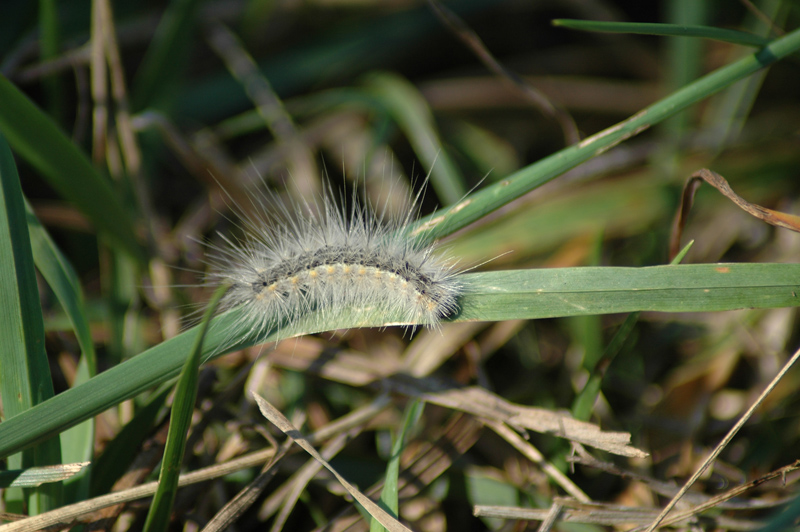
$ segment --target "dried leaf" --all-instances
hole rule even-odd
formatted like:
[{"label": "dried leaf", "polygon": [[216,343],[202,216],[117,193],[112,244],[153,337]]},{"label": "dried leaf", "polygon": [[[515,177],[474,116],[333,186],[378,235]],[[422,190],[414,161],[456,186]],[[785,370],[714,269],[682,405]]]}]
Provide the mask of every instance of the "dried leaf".
[{"label": "dried leaf", "polygon": [[743,210],[751,215],[772,225],[800,233],[800,217],[793,215],[765,208],[755,204],[748,202],[734,192],[727,181],[720,175],[708,169],[700,169],[690,176],[683,190],[681,205],[675,217],[670,244],[670,258],[674,258],[679,251],[681,238],[689,212],[692,206],[695,194],[702,181],[704,181],[714,187]]}]

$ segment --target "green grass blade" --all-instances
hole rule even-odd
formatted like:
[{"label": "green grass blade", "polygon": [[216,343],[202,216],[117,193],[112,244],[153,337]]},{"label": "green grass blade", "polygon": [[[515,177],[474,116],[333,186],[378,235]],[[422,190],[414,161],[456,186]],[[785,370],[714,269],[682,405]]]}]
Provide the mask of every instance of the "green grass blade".
[{"label": "green grass blade", "polygon": [[[71,324],[82,352],[76,373],[75,386],[87,381],[96,374],[96,356],[90,330],[84,298],[78,278],[69,262],[36,217],[26,201],[26,212],[34,261],[37,268],[53,291],[64,310]],[[89,419],[84,422],[62,433],[61,438],[62,458],[65,463],[91,461],[93,457],[94,443],[94,419]],[[88,494],[88,469],[71,477],[68,484],[80,483],[78,487],[71,487],[69,491],[76,495],[75,500]]]},{"label": "green grass blade", "polygon": [[[800,264],[708,264],[646,267],[642,268],[607,267],[520,270],[466,274],[462,276],[465,292],[460,300],[461,310],[454,321],[497,321],[643,311],[674,312],[697,312],[757,308],[800,307]],[[78,423],[177,375],[197,335],[197,327],[153,347],[131,359],[98,375],[85,384],[66,391],[46,402],[0,424],[0,457],[8,455]],[[232,333],[239,315],[236,310],[220,315],[213,320],[204,349],[203,361],[226,352],[262,341],[274,341],[296,335],[357,327],[379,326],[398,322],[399,316],[377,315],[367,309],[342,309],[342,312],[322,315],[311,313],[296,320],[292,327],[282,327],[265,337],[255,338]]]},{"label": "green grass blade", "polygon": [[366,79],[366,89],[376,99],[403,131],[422,163],[431,173],[430,182],[441,202],[445,204],[452,204],[463,198],[467,192],[463,178],[442,144],[435,125],[433,116],[425,100],[412,84],[396,75],[388,74],[373,74]]},{"label": "green grass blade", "polygon": [[26,211],[27,221],[34,261],[36,266],[56,296],[63,308],[73,328],[79,345],[88,362],[92,376],[96,371],[96,356],[90,330],[84,297],[79,280],[72,266],[57,246],[48,233],[38,220],[26,201]]},{"label": "green grass blade", "polygon": [[168,528],[184,455],[187,434],[190,427],[197,393],[199,368],[203,351],[203,344],[211,320],[219,302],[229,287],[223,284],[216,291],[206,310],[190,353],[183,367],[177,386],[172,408],[168,433],[159,478],[159,484],[148,513],[144,530],[148,532],[165,532]]},{"label": "green grass blade", "polygon": [[764,47],[770,43],[769,39],[748,32],[698,25],[649,23],[607,22],[567,19],[556,19],[551,22],[555,26],[584,31],[612,33],[642,34],[660,36],[696,37],[754,47]]},{"label": "green grass blade", "polygon": [[142,263],[146,262],[144,253],[135,236],[133,226],[127,212],[107,181],[97,171],[83,152],[67,138],[58,126],[6,78],[0,74],[0,129],[14,150],[40,172],[41,176],[63,197],[76,205],[111,242],[124,250]]},{"label": "green grass blade", "polygon": [[587,368],[592,373],[588,380],[573,402],[572,411],[574,417],[579,420],[588,421],[591,415],[592,409],[599,394],[605,370],[622,348],[638,320],[640,313],[635,312],[628,315],[611,340],[597,363],[591,368]]},{"label": "green grass blade", "polygon": [[[19,415],[53,396],[54,391],[44,344],[44,326],[21,187],[11,151],[4,139],[0,136],[0,338],[3,344],[0,353],[0,391],[3,403],[3,413],[6,419]],[[8,460],[8,469],[27,469],[31,467],[60,464],[61,455],[58,438],[53,438]],[[28,498],[28,509],[32,516],[57,506],[60,501],[60,485],[48,485],[31,491]]]},{"label": "green grass blade", "polygon": [[[426,404],[418,399],[414,399],[406,406],[403,424],[399,433],[395,437],[391,452],[391,456],[387,465],[384,486],[381,493],[380,502],[383,508],[395,518],[399,518],[399,484],[400,456],[405,447],[408,434],[419,421]],[[379,532],[387,530],[373,517],[370,521],[370,532]]]},{"label": "green grass blade", "polygon": [[771,64],[797,51],[800,47],[800,28],[782,37],[773,41],[761,51],[747,56],[731,64],[715,70],[637,113],[630,118],[522,169],[492,185],[473,194],[457,204],[444,208],[433,215],[419,220],[412,229],[412,233],[427,241],[451,234],[513,200],[558,176],[564,172],[592,158],[663,120]]},{"label": "green grass blade", "polygon": [[464,276],[467,292],[458,321],[494,321],[642,311],[671,312],[704,312],[751,308],[772,308],[800,305],[800,264],[756,264],[706,264],[636,268],[616,267],[600,267],[524,270],[478,273]]}]

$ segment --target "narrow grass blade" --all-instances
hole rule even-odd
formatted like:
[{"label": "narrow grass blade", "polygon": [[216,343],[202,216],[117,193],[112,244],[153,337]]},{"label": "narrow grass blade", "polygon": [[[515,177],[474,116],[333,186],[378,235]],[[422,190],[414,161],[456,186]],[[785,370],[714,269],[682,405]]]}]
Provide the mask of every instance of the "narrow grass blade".
[{"label": "narrow grass blade", "polygon": [[420,220],[413,226],[411,233],[426,241],[448,235],[479,219],[485,215],[560,175],[567,170],[584,162],[688,107],[800,49],[800,28],[783,37],[775,40],[761,50],[706,75],[637,113],[630,118],[522,169],[492,185],[473,194],[464,200]]},{"label": "narrow grass blade", "polygon": [[552,25],[576,30],[611,33],[646,34],[646,35],[663,36],[697,37],[747,46],[762,47],[769,44],[770,40],[748,32],[698,25],[687,25],[651,23],[608,22],[567,19],[554,19]]},{"label": "narrow grass blade", "polygon": [[[0,354],[0,390],[2,394],[3,412],[6,419],[23,413],[53,396],[54,391],[44,344],[44,327],[22,192],[12,154],[5,140],[0,135],[0,334],[3,344]],[[62,461],[58,438],[53,438],[8,460],[8,469],[27,469],[31,467],[57,464]],[[28,498],[28,510],[33,515],[54,507],[60,503],[60,485],[51,485],[33,490]]]},{"label": "narrow grass blade", "polygon": [[[399,493],[398,488],[400,464],[400,456],[405,447],[408,434],[418,422],[426,404],[418,399],[414,399],[406,406],[403,424],[400,431],[395,437],[391,451],[391,456],[387,466],[385,478],[380,500],[382,507],[394,517],[399,518]],[[370,523],[370,532],[381,532],[387,530],[374,517]]]},{"label": "narrow grass blade", "polygon": [[633,329],[638,320],[640,313],[635,312],[628,315],[603,352],[598,364],[594,367],[588,381],[573,402],[572,411],[574,419],[588,421],[591,416],[592,409],[599,394],[602,382],[606,369],[620,351]]},{"label": "narrow grass blade", "polygon": [[83,353],[87,358],[92,376],[96,371],[96,356],[90,330],[84,296],[77,276],[71,264],[59,249],[26,202],[26,213],[34,261],[36,266],[56,296],[63,308],[73,328],[79,345]]},{"label": "narrow grass blade", "polygon": [[[466,274],[462,276],[465,292],[460,300],[461,311],[453,321],[497,321],[643,311],[672,312],[695,312],[800,306],[800,264],[756,264],[709,264],[647,267],[641,268],[604,267],[520,270]],[[78,423],[177,375],[198,333],[197,327],[149,349],[133,358],[98,375],[85,384],[64,392],[46,402],[0,424],[0,457],[6,456]],[[247,345],[336,329],[378,326],[394,323],[398,319],[372,313],[367,309],[344,309],[335,315],[319,315],[311,313],[296,320],[292,327],[282,327],[266,336],[235,335],[231,332],[239,317],[235,309],[213,319],[203,353],[203,361]]]},{"label": "narrow grass blade", "polygon": [[177,490],[180,473],[184,455],[187,434],[190,427],[197,393],[198,379],[198,372],[203,351],[203,345],[209,325],[219,302],[230,286],[223,284],[216,291],[206,310],[190,353],[183,367],[177,386],[172,408],[169,429],[159,477],[159,485],[149,510],[144,528],[146,532],[162,532],[168,530],[172,508]]},{"label": "narrow grass blade", "polygon": [[107,181],[96,170],[84,153],[68,139],[58,126],[6,78],[0,75],[0,129],[16,152],[38,170],[43,178],[63,197],[77,206],[109,240],[142,263],[146,262],[144,253],[136,238],[130,217]]},{"label": "narrow grass blade", "polygon": [[[77,275],[69,262],[36,217],[26,201],[26,213],[34,261],[37,268],[53,291],[64,310],[71,324],[82,352],[73,386],[87,381],[96,374],[96,356],[90,330],[84,298]],[[65,462],[75,462],[92,461],[94,446],[94,419],[89,419],[61,434],[62,458]],[[88,475],[84,472],[72,478],[70,482],[81,482],[81,487],[69,491],[88,495]]]}]

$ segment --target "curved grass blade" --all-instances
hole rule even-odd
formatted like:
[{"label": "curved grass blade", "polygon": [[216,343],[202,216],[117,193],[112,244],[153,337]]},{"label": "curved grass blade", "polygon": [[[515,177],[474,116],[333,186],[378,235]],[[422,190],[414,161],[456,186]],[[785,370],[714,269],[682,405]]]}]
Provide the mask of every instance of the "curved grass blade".
[{"label": "curved grass blade", "polygon": [[107,181],[97,171],[83,152],[69,140],[57,125],[6,78],[0,74],[0,129],[16,152],[38,170],[43,178],[63,197],[76,205],[111,242],[142,263],[146,262],[145,255],[135,236],[133,225],[126,210]]},{"label": "curved grass blade", "polygon": [[426,241],[446,236],[466,226],[498,208],[551,180],[568,170],[594,157],[688,107],[800,49],[800,28],[783,37],[775,40],[758,52],[716,70],[687,85],[623,121],[522,169],[492,185],[480,190],[454,205],[444,208],[432,215],[421,219],[412,228],[411,233]]},{"label": "curved grass blade", "polygon": [[[0,390],[2,394],[3,412],[6,418],[19,415],[52,397],[54,393],[51,374],[44,346],[44,326],[23,198],[18,175],[11,152],[5,140],[0,135],[0,337],[3,343],[0,353]],[[58,438],[52,438],[18,455],[9,457],[8,469],[28,469],[32,467],[60,464],[61,452]],[[56,484],[34,489],[26,495],[29,513],[33,515],[57,506],[61,496],[61,486]],[[19,500],[24,496],[17,491],[5,500]]]},{"label": "curved grass blade", "polygon": [[[670,312],[700,312],[755,308],[800,307],[800,264],[757,264],[714,264],[659,266],[639,268],[599,267],[503,271],[467,274],[462,276],[465,292],[460,300],[461,310],[453,321],[497,321],[645,311]],[[46,402],[0,424],[0,457],[22,449],[78,423],[177,375],[198,333],[197,327],[149,349],[133,358],[98,375],[85,384],[64,392]],[[203,362],[230,351],[263,342],[272,342],[295,336],[337,329],[383,326],[397,322],[397,317],[378,315],[368,309],[344,309],[335,315],[311,313],[296,320],[292,327],[284,326],[268,334],[233,332],[239,316],[236,309],[214,318],[203,351]]]},{"label": "curved grass blade", "polygon": [[608,22],[567,19],[556,19],[551,22],[555,26],[577,30],[610,33],[640,34],[660,36],[698,37],[735,44],[760,48],[769,44],[771,40],[751,33],[735,30],[698,25],[622,22]]},{"label": "curved grass blade", "polygon": [[[87,381],[96,374],[96,356],[90,330],[84,298],[77,275],[69,262],[36,217],[28,203],[25,202],[27,222],[35,265],[53,291],[64,310],[72,326],[82,353],[78,364],[74,386]],[[94,448],[94,419],[88,419],[83,423],[68,430],[61,434],[62,458],[66,463],[92,461]],[[79,497],[88,495],[88,471],[82,471],[70,479],[69,484],[78,483],[78,487],[68,490]]]}]

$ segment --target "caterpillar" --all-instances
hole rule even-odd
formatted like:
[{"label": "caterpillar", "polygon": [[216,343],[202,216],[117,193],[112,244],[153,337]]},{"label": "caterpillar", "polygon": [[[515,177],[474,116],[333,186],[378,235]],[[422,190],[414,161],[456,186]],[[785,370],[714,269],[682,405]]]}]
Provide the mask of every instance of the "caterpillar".
[{"label": "caterpillar", "polygon": [[230,287],[220,302],[220,312],[240,308],[241,317],[236,325],[246,330],[269,333],[282,323],[289,323],[311,312],[331,313],[347,307],[366,308],[391,316],[400,316],[402,324],[437,328],[441,320],[458,311],[458,297],[462,290],[457,262],[435,252],[436,244],[425,243],[409,235],[407,230],[418,214],[420,195],[408,199],[407,216],[392,220],[367,205],[360,205],[354,193],[349,206],[343,200],[338,206],[328,183],[316,204],[295,201],[287,207],[271,194],[252,197],[257,214],[246,214],[240,206],[236,209],[245,234],[238,238],[222,236],[222,244],[209,245],[207,285],[227,283]]}]

